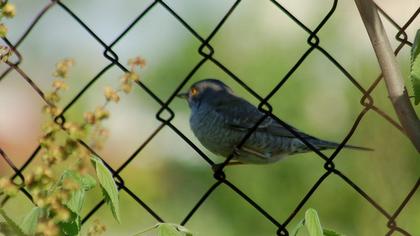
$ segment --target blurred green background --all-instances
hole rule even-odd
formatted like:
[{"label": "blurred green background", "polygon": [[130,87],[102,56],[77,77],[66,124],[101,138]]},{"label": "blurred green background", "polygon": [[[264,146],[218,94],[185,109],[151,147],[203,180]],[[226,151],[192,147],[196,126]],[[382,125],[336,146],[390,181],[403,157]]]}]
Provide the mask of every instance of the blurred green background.
[{"label": "blurred green background", "polygon": [[[269,1],[242,1],[210,43],[215,50],[214,57],[262,96],[267,95],[309,47],[306,42],[308,35]],[[162,217],[165,221],[179,223],[214,182],[211,169],[201,157],[169,128],[165,127],[121,174],[127,186]],[[304,131],[324,139],[342,141],[363,108],[360,104],[361,92],[319,51],[313,51],[270,102],[279,118]],[[394,212],[419,178],[420,160],[415,149],[402,133],[373,111],[368,111],[348,143],[373,148],[375,152],[342,151],[335,160],[335,166],[389,212]],[[130,58],[139,55],[147,59],[147,68],[141,72],[141,80],[164,101],[202,58],[197,51],[201,44],[166,10],[159,3],[113,47],[123,65]],[[102,55],[104,49],[58,5],[47,12],[19,48],[23,58],[21,67],[43,91],[49,90],[55,63],[65,57],[74,58],[76,62],[69,79],[70,88],[66,93],[61,104],[66,105],[109,61]],[[275,164],[263,166],[248,165],[226,169],[227,178],[276,219],[283,222],[324,172],[322,158],[310,153],[296,156]],[[15,71],[0,81],[0,146],[20,167],[37,146],[43,117],[40,112],[43,102],[34,91]],[[311,207],[318,211],[323,225],[347,235],[385,235],[387,219],[339,177],[331,175],[322,184],[289,225],[289,230],[302,218],[305,210]],[[379,75],[379,67],[354,3],[350,1],[340,1],[334,14],[319,33],[320,43],[366,89]],[[135,86],[133,93],[123,97],[119,104],[110,106],[111,116],[105,125],[111,130],[111,136],[100,154],[113,168],[118,168],[147,138],[161,123],[154,118],[160,106],[140,88]],[[199,235],[274,235],[277,228],[232,190],[222,185],[213,193],[185,226]],[[108,45],[153,1],[69,0],[63,2],[71,9]],[[200,34],[206,38],[235,1],[214,1],[172,0],[164,1]],[[102,207],[85,225],[97,218],[107,225],[106,235],[131,235],[156,223],[154,219],[123,191],[120,195],[122,224],[115,222],[108,208]],[[117,85],[121,72],[115,65],[95,83],[66,114],[67,120],[81,120],[83,113],[103,103],[102,88],[107,85]],[[287,0],[280,3],[311,29],[315,28],[331,8],[332,1]],[[49,1],[43,0],[18,0],[11,2],[17,6],[17,16],[8,22],[10,41],[15,42],[36,15]],[[237,94],[257,104],[257,100],[215,65],[208,60],[196,73],[184,89],[197,80],[210,77],[220,79],[233,88]],[[420,235],[420,196],[418,191],[397,219],[398,225],[414,235]],[[185,102],[177,99],[170,104],[176,115],[172,123],[216,162],[224,161],[204,149],[193,135],[188,126],[189,111]],[[417,0],[393,1],[389,0],[379,3],[400,25],[404,24],[420,5]],[[372,95],[377,106],[396,118],[386,92],[385,86],[382,81]],[[17,219],[31,208],[31,202],[21,195],[8,203],[6,209]],[[397,57],[407,78],[410,48],[405,46]],[[84,210],[86,214],[100,199],[100,191],[92,193]],[[0,158],[1,176],[10,176],[14,171]],[[399,44],[393,39],[397,31],[385,20],[385,26],[394,47]],[[411,42],[420,20],[416,19],[407,30]],[[406,83],[411,95],[411,84],[407,79]],[[2,63],[0,69],[7,69]]]}]

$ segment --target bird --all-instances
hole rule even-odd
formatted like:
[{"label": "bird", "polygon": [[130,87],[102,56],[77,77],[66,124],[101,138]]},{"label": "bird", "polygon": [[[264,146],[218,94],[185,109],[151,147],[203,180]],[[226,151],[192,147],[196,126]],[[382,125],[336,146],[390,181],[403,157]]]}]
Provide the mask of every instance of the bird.
[{"label": "bird", "polygon": [[[217,155],[227,158],[234,152],[233,161],[227,164],[267,164],[274,163],[288,156],[300,153],[304,153],[312,151],[309,147],[286,128],[270,116],[266,117],[238,149],[238,145],[247,134],[265,114],[245,99],[236,95],[233,90],[221,81],[216,79],[203,79],[191,85],[187,92],[177,94],[177,97],[187,100],[191,113],[189,121],[190,127],[193,133],[203,146],[211,152]],[[334,149],[338,147],[338,143],[323,140],[307,134],[287,124],[286,125],[291,129],[319,150]],[[373,149],[363,147],[348,145],[344,145],[345,148],[361,150],[371,150]]]}]

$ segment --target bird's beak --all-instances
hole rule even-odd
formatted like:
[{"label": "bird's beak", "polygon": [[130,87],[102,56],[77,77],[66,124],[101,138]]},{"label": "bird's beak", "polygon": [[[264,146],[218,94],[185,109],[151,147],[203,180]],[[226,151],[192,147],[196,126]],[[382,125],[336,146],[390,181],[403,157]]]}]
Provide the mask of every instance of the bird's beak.
[{"label": "bird's beak", "polygon": [[188,93],[180,93],[176,95],[177,97],[183,99],[187,99],[188,97]]}]

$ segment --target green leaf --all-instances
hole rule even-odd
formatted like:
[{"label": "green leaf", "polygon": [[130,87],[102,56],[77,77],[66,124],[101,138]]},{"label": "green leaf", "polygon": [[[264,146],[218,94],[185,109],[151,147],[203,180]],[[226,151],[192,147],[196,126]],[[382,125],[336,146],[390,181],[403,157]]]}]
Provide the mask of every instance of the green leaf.
[{"label": "green leaf", "polygon": [[34,235],[35,233],[39,218],[41,216],[42,210],[40,207],[34,207],[24,218],[20,227],[21,227],[23,232],[29,235]]},{"label": "green leaf", "polygon": [[102,160],[95,156],[91,158],[91,159],[94,164],[96,171],[97,177],[101,186],[106,201],[110,206],[115,219],[119,222],[120,222],[119,208],[119,202],[118,191],[117,186],[113,178],[111,173],[107,167],[103,164]]},{"label": "green leaf", "polygon": [[299,221],[297,225],[292,229],[294,230],[292,230],[290,235],[293,236],[297,236],[297,235],[299,231],[304,225],[304,220],[300,220],[302,221]]},{"label": "green leaf", "polygon": [[78,190],[72,192],[69,200],[66,204],[66,205],[70,210],[76,214],[80,215],[81,210],[83,206],[85,197],[85,193],[91,189],[96,186],[96,180],[91,176],[87,174],[83,175],[75,171],[71,170],[65,170],[62,176],[61,177],[57,187],[61,187],[62,186],[65,179],[69,179],[77,183],[80,187]]},{"label": "green leaf", "polygon": [[0,214],[4,219],[7,224],[9,229],[7,230],[10,230],[15,234],[19,236],[24,236],[26,235],[18,225],[10,218],[2,208],[0,208]]},{"label": "green leaf", "polygon": [[323,232],[324,236],[345,236],[342,234],[340,234],[332,230],[328,229],[325,229],[324,227]]},{"label": "green leaf", "polygon": [[323,236],[323,232],[318,215],[315,209],[309,208],[305,213],[305,225],[307,229],[310,236]]},{"label": "green leaf", "polygon": [[177,230],[177,226],[173,224],[169,223],[160,223],[158,227],[158,236],[183,236],[185,235],[181,232]]},{"label": "green leaf", "polygon": [[96,183],[95,178],[87,174],[83,175],[81,175],[77,172],[72,170],[65,170],[61,178],[60,184],[67,178],[71,179],[80,185],[80,188],[86,191],[90,190],[91,189],[96,186]]},{"label": "green leaf", "polygon": [[80,215],[83,205],[85,197],[85,191],[80,189],[79,190],[72,192],[69,200],[66,204],[66,205],[70,210],[76,214]]},{"label": "green leaf", "polygon": [[133,236],[137,236],[143,234],[152,230],[158,227],[160,225],[158,224],[157,224],[153,226],[143,230],[134,234]]},{"label": "green leaf", "polygon": [[193,236],[192,232],[190,231],[185,227],[181,225],[176,225],[177,230],[183,233],[184,233],[185,236]]},{"label": "green leaf", "polygon": [[193,234],[185,227],[184,226],[171,223],[159,223],[155,225],[139,232],[133,235],[137,236],[145,233],[157,228],[158,232],[158,236],[193,236]]},{"label": "green leaf", "polygon": [[62,235],[71,236],[78,236],[81,229],[81,220],[80,215],[73,213],[75,212],[70,212],[71,214],[69,219],[65,222],[59,222],[59,227],[62,232]]},{"label": "green leaf", "polygon": [[411,58],[412,58],[411,62],[413,62],[413,59],[418,57],[417,56],[420,54],[420,29],[418,29],[415,37],[413,45],[411,49]]},{"label": "green leaf", "polygon": [[87,191],[95,187],[96,186],[96,182],[95,178],[87,174],[81,176],[81,185],[84,190]]},{"label": "green leaf", "polygon": [[0,235],[11,236],[17,236],[17,235],[6,222],[0,222]]},{"label": "green leaf", "polygon": [[414,94],[415,102],[414,100],[415,105],[418,105],[420,101],[420,57],[418,57],[414,60],[410,73],[410,79],[412,82],[412,83]]},{"label": "green leaf", "polygon": [[420,100],[420,48],[420,29],[418,29],[415,38],[411,52],[411,60],[410,79],[412,82],[415,100],[415,105],[419,104]]},{"label": "green leaf", "polygon": [[310,236],[345,236],[329,229],[322,228],[320,222],[317,212],[314,209],[310,208],[305,213],[305,219],[302,220],[295,226],[290,235],[293,236],[297,236],[300,229],[304,226],[306,226],[306,228]]}]

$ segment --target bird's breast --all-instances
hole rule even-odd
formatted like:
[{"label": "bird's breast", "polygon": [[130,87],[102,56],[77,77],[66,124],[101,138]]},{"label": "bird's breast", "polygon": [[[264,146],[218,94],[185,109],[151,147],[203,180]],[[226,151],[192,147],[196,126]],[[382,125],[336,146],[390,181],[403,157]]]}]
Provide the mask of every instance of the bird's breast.
[{"label": "bird's breast", "polygon": [[238,141],[237,140],[234,135],[232,135],[230,130],[226,128],[226,120],[219,114],[213,110],[207,109],[201,109],[206,107],[201,107],[199,111],[193,112],[190,118],[190,125],[193,132],[202,145],[214,153],[219,154],[225,156],[229,155],[232,151],[234,143]]}]

